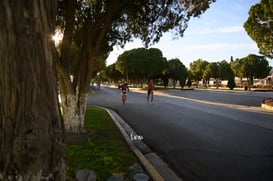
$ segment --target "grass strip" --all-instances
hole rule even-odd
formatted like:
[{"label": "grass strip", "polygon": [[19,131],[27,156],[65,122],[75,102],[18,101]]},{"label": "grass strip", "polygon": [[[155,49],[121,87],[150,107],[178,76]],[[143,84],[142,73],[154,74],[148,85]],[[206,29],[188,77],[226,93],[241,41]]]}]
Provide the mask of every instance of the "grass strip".
[{"label": "grass strip", "polygon": [[117,174],[121,175],[126,177],[129,172],[130,172],[129,167],[138,161],[136,157],[130,149],[116,126],[113,122],[108,114],[105,110],[96,107],[92,107],[87,109],[85,116],[85,129],[88,131],[85,133],[80,133],[79,135],[67,134],[67,138],[66,149],[67,153],[66,164],[66,179],[70,180],[78,170],[84,169],[88,169],[92,170],[96,173],[97,177],[97,181],[105,181],[109,176]]}]

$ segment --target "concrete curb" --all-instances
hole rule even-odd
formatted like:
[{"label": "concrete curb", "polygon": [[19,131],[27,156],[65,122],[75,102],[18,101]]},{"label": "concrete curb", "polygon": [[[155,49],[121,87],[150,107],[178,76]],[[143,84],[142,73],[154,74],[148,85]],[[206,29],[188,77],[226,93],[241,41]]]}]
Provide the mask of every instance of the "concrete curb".
[{"label": "concrete curb", "polygon": [[273,107],[266,104],[261,104],[261,107],[265,109],[273,111]]},{"label": "concrete curb", "polygon": [[125,140],[131,149],[138,158],[141,163],[146,171],[153,181],[164,181],[168,180],[177,181],[182,181],[182,179],[177,176],[168,166],[156,153],[152,152],[148,146],[141,140],[136,140],[132,141],[129,135],[133,132],[135,135],[135,131],[115,112],[106,108],[102,107],[96,106],[107,111],[107,112],[120,131]]},{"label": "concrete curb", "polygon": [[114,118],[113,112],[107,109],[106,110],[113,120],[119,129],[125,140],[129,146],[135,154],[139,159],[145,168],[145,169],[149,174],[152,178],[153,180],[158,181],[164,181],[164,180],[161,176],[153,166],[140,151],[132,142],[130,138],[125,131],[119,122],[116,118],[115,116]]}]

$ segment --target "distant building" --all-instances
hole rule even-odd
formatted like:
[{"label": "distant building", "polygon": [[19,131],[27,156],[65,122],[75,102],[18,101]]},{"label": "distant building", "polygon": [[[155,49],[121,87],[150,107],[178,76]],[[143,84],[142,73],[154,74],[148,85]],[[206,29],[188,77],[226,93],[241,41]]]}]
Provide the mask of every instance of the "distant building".
[{"label": "distant building", "polygon": [[[253,85],[254,87],[267,88],[272,88],[273,90],[273,67],[271,71],[270,71],[268,76],[262,79],[254,79]],[[216,85],[216,80],[213,78],[212,78],[207,82],[203,80],[199,81],[198,82],[198,86],[202,86],[215,87]],[[235,77],[235,83],[237,87],[243,87],[248,85],[248,81],[247,78],[245,78]],[[219,82],[219,86],[222,87],[227,87],[228,81],[229,80],[218,80]]]},{"label": "distant building", "polygon": [[258,87],[261,87],[259,86],[270,88],[270,87],[273,88],[272,85],[273,87],[273,78],[272,80],[273,76],[273,67],[271,71],[270,71],[268,76],[262,79],[255,79],[254,81],[254,85]]}]

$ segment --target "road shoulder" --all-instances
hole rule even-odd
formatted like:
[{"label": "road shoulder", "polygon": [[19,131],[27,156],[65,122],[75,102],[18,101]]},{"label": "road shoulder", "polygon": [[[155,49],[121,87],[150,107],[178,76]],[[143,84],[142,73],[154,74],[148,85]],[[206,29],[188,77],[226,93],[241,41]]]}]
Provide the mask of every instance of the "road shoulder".
[{"label": "road shoulder", "polygon": [[182,178],[179,178],[158,155],[154,152],[141,140],[132,140],[131,138],[131,134],[136,134],[134,130],[115,112],[109,109],[108,109],[101,107],[102,108],[106,110],[114,122],[117,126],[124,138],[127,143],[132,150],[138,158],[145,169],[146,171],[154,181],[166,181],[170,180],[175,181],[182,181]]}]

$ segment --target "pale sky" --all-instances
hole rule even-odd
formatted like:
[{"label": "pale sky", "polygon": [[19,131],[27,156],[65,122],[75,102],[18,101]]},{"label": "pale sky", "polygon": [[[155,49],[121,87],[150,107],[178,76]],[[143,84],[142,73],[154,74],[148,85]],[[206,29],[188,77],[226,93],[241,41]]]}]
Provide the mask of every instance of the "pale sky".
[{"label": "pale sky", "polygon": [[[256,44],[247,34],[243,26],[248,17],[248,12],[251,6],[261,2],[258,0],[216,0],[216,3],[211,4],[210,8],[203,14],[199,18],[191,19],[189,25],[184,34],[184,36],[174,40],[172,35],[170,33],[166,33],[157,44],[153,45],[152,47],[160,49],[165,57],[168,59],[177,58],[188,68],[190,63],[200,58],[209,62],[216,62],[224,60],[230,61],[232,55],[234,59],[245,57],[250,54],[254,54],[259,55],[259,51]],[[117,59],[117,57],[125,51],[135,48],[143,47],[143,46],[140,40],[135,40],[134,42],[126,44],[124,48],[114,47],[114,49],[109,56],[107,60],[107,65],[114,63]],[[268,59],[271,66],[273,66],[273,60]]]}]

